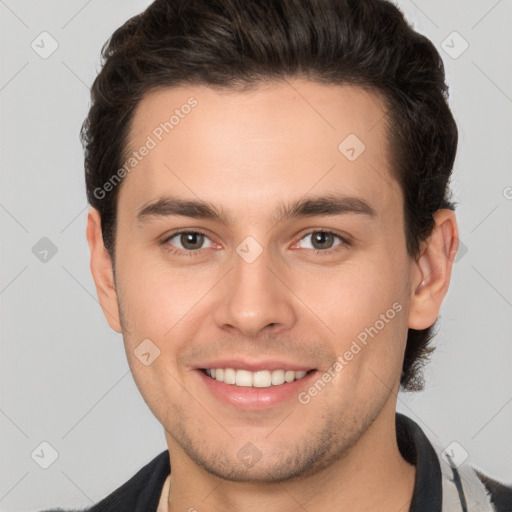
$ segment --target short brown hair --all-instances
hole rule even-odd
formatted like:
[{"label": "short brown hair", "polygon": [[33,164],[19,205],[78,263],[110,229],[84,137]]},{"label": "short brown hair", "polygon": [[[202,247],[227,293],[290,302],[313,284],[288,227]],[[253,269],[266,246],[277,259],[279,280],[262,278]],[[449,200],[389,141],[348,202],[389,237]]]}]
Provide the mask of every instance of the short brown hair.
[{"label": "short brown hair", "polygon": [[[119,187],[99,198],[96,191],[112,177],[122,164],[131,122],[135,109],[144,95],[155,88],[191,84],[205,84],[224,88],[245,89],[262,82],[291,77],[300,77],[326,84],[353,84],[381,93],[387,102],[393,173],[403,192],[407,250],[411,257],[418,257],[421,242],[427,239],[434,226],[433,213],[442,208],[455,208],[449,197],[449,182],[457,147],[457,128],[447,103],[447,87],[442,59],[432,43],[410,27],[397,7],[385,0],[156,0],[142,13],[130,19],[116,31],[102,49],[103,67],[93,84],[91,92],[92,106],[82,128],[81,137],[85,153],[85,173],[88,201],[100,213],[105,246],[114,260],[117,198]],[[428,345],[434,334],[432,326],[424,330],[409,329],[401,379],[402,388],[417,391],[423,387],[421,365],[433,349]]]}]

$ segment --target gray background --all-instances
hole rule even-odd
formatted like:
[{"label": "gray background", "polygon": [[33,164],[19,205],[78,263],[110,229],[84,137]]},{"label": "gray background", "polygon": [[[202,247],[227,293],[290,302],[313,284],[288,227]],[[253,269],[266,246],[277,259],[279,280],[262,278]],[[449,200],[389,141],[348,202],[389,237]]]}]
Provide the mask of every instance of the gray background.
[{"label": "gray background", "polygon": [[[99,307],[90,273],[85,231],[87,209],[83,178],[83,158],[77,134],[89,107],[88,89],[98,71],[100,47],[117,27],[150,4],[148,0],[36,0],[0,0],[1,67],[0,72],[1,257],[0,274],[1,332],[0,377],[0,511],[30,511],[52,506],[84,507],[108,494],[166,447],[162,428],[144,403],[129,372],[121,336],[110,331]],[[462,251],[454,267],[452,284],[441,313],[438,347],[426,372],[427,387],[423,393],[399,395],[399,409],[418,422],[433,441],[444,447],[456,440],[458,455],[468,452],[468,462],[505,481],[512,482],[512,337],[512,200],[511,145],[512,91],[510,62],[512,6],[510,0],[398,2],[416,29],[428,36],[440,50],[446,64],[452,107],[460,129],[460,145],[452,188],[457,200]],[[38,465],[50,462],[51,450],[42,445],[45,457],[30,456],[44,441],[50,444],[59,456],[47,470]],[[40,52],[51,50],[51,40],[41,32],[46,31],[59,43],[55,52],[45,60],[30,46],[34,39]],[[47,241],[39,242],[46,236],[58,250],[54,256]],[[460,56],[466,40],[470,47]]]}]

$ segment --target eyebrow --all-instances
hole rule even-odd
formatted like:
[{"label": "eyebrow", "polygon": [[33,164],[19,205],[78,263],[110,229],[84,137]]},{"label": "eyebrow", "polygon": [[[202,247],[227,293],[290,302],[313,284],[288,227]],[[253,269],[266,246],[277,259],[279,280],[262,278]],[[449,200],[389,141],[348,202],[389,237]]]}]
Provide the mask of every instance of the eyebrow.
[{"label": "eyebrow", "polygon": [[[377,214],[373,207],[363,198],[338,194],[328,194],[320,196],[309,196],[292,203],[282,203],[277,209],[273,219],[277,222],[297,218],[319,216],[333,216],[345,214],[360,214],[373,219]],[[188,200],[172,196],[168,196],[157,200],[143,206],[135,217],[139,223],[144,223],[160,217],[183,216],[198,219],[209,219],[228,224],[234,220],[233,216],[227,211],[222,208],[218,208],[210,202],[199,200]]]}]

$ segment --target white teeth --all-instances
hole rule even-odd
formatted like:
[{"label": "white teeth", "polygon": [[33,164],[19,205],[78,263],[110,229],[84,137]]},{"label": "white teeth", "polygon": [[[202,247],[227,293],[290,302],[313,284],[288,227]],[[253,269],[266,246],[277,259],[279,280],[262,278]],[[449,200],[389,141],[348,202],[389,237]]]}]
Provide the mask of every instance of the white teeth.
[{"label": "white teeth", "polygon": [[285,374],[284,370],[276,370],[272,372],[271,377],[271,381],[272,385],[280,385],[284,383],[285,381]]},{"label": "white teeth", "polygon": [[293,371],[286,371],[285,374],[285,381],[288,382],[288,383],[293,381],[295,377],[295,372]]},{"label": "white teeth", "polygon": [[217,368],[215,369],[206,369],[206,374],[216,380],[228,384],[243,387],[253,387],[266,388],[279,385],[301,379],[306,375],[307,371],[294,371],[288,370],[286,371],[281,369],[272,371],[267,370],[263,370],[252,372],[245,370],[237,370],[230,368]]},{"label": "white teeth", "polygon": [[242,370],[237,370],[236,373],[236,385],[239,386],[248,387],[252,386],[252,374],[250,371]]},{"label": "white teeth", "polygon": [[254,387],[263,387],[263,388],[272,386],[271,385],[271,372],[269,371],[263,370],[265,371],[259,371],[254,373],[252,379],[252,383]]},{"label": "white teeth", "polygon": [[236,373],[234,369],[228,368],[224,370],[224,383],[234,385],[236,382]]}]

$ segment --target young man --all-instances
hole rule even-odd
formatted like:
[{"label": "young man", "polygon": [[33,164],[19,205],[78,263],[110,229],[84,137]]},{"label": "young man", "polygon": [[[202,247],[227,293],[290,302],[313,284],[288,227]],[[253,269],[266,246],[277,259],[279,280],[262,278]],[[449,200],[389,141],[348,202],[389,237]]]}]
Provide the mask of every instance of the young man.
[{"label": "young man", "polygon": [[82,134],[86,155],[86,184],[91,207],[87,229],[93,275],[102,308],[111,327],[123,335],[129,365],[140,392],[165,431],[168,448],[91,511],[341,511],[512,511],[512,491],[465,465],[447,464],[414,421],[395,412],[398,389],[421,390],[421,362],[428,356],[432,329],[447,291],[458,242],[457,225],[448,186],[457,146],[457,128],[446,102],[447,91],[442,62],[433,44],[410,28],[397,8],[384,0],[159,0],[116,30],[104,51],[105,64],[92,88],[92,106]]}]

